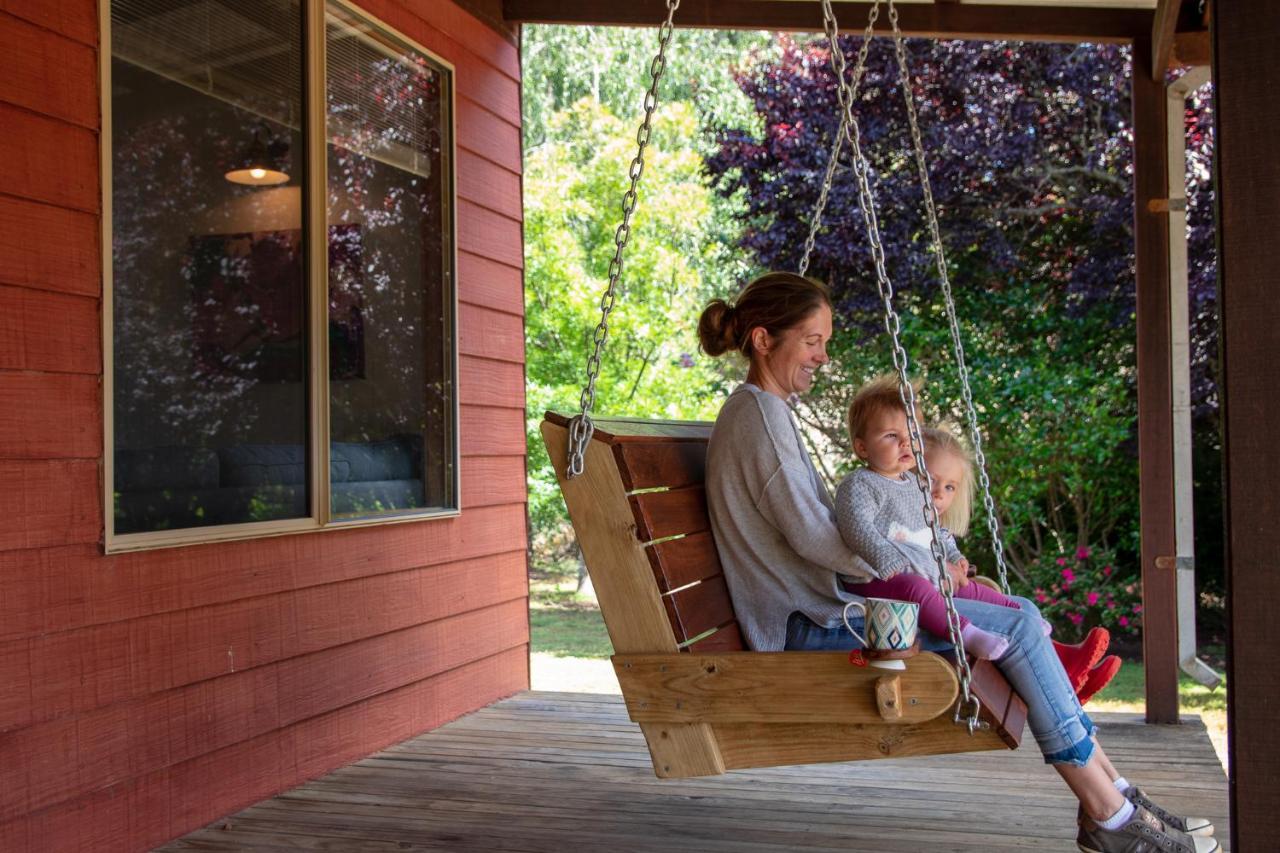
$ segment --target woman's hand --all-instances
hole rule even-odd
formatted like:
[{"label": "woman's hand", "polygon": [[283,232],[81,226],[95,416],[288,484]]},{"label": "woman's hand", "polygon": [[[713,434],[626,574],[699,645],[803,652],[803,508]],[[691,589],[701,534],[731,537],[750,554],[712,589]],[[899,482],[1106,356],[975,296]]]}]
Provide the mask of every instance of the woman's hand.
[{"label": "woman's hand", "polygon": [[969,574],[970,567],[966,558],[962,557],[956,562],[947,564],[947,571],[951,578],[954,589],[961,589],[968,585],[971,581]]}]

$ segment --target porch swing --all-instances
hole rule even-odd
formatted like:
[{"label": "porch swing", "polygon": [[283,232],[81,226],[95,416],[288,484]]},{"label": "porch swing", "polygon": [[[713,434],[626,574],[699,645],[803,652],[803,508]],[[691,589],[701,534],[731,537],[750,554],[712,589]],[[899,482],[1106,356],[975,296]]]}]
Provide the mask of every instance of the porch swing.
[{"label": "porch swing", "polygon": [[[704,422],[591,418],[595,389],[654,112],[679,0],[667,0],[668,14],[659,31],[659,51],[650,66],[650,82],[619,228],[578,416],[548,412],[541,427],[615,653],[612,659],[630,718],[642,727],[657,777],[711,776],[732,769],[1017,748],[1026,721],[1026,706],[991,662],[965,656],[931,502],[906,353],[902,343],[853,104],[882,0],[873,0],[852,78],[846,81],[846,62],[830,0],[820,0],[842,113],[799,268],[806,272],[843,143],[850,148],[902,401],[907,411],[944,598],[947,604],[956,662],[926,651],[908,659],[901,672],[852,667],[844,652],[756,652],[745,650],[711,531],[704,490],[706,451],[712,425]],[[894,0],[887,0],[898,64],[944,298],[1002,588],[1009,590],[958,325],[909,82],[909,72]]]}]

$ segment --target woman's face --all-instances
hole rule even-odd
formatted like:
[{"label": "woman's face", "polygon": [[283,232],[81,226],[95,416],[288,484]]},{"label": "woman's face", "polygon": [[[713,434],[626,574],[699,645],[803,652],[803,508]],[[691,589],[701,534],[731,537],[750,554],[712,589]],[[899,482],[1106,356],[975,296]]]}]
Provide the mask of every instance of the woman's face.
[{"label": "woman's face", "polygon": [[936,510],[940,515],[946,512],[953,502],[961,485],[964,472],[964,462],[952,452],[944,451],[932,451],[927,454],[926,462],[933,485],[932,496]]},{"label": "woman's face", "polygon": [[786,399],[795,394],[805,393],[811,388],[816,371],[829,361],[826,348],[832,334],[832,311],[825,305],[821,305],[799,323],[776,336],[770,334],[761,326],[753,330],[751,338],[753,350],[748,380],[769,392]]}]

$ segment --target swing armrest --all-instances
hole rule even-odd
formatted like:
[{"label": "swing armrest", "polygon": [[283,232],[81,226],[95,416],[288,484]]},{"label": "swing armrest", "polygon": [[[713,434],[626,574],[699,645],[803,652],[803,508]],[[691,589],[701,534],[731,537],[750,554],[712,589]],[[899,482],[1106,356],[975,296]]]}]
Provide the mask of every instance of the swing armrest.
[{"label": "swing armrest", "polygon": [[730,652],[715,654],[619,654],[612,659],[632,721],[644,723],[812,723],[879,724],[886,722],[877,699],[877,681],[885,676],[899,676],[901,715],[892,722],[907,724],[926,722],[955,707],[959,684],[952,665],[938,655],[925,652],[907,660],[905,671],[852,666],[845,652]]}]

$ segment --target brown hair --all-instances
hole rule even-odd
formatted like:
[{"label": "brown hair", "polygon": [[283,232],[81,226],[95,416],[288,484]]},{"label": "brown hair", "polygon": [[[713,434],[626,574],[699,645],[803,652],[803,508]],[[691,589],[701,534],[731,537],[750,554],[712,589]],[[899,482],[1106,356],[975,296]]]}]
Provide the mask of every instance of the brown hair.
[{"label": "brown hair", "polygon": [[715,299],[708,303],[699,318],[698,331],[701,349],[709,356],[715,357],[734,349],[750,360],[753,353],[750,334],[753,329],[761,326],[773,337],[798,325],[821,306],[832,307],[830,293],[826,285],[816,280],[787,272],[768,272],[756,278],[746,285],[732,304],[722,299]]},{"label": "brown hair", "polygon": [[951,531],[954,536],[962,537],[968,532],[975,489],[974,464],[973,455],[969,448],[956,434],[955,424],[945,421],[924,429],[922,433],[926,454],[937,452],[950,453],[962,460],[962,475],[957,493],[951,505],[941,518],[940,523]]},{"label": "brown hair", "polygon": [[[855,439],[864,438],[863,434],[870,420],[883,411],[905,411],[899,390],[899,379],[897,373],[887,373],[876,377],[863,385],[858,391],[848,409],[847,422],[849,437],[851,444]],[[923,384],[921,379],[912,380],[912,387],[917,399]]]}]

